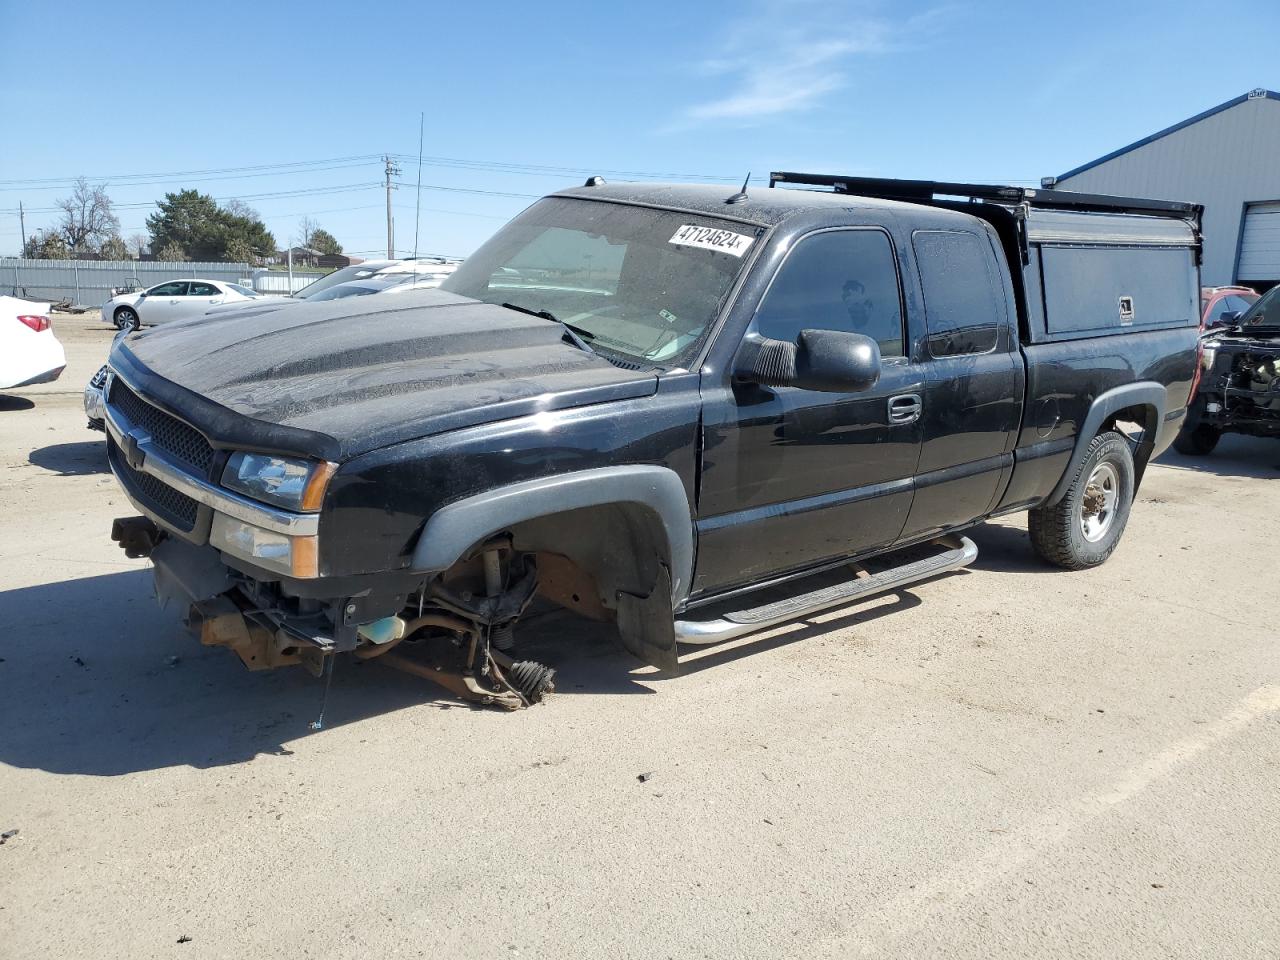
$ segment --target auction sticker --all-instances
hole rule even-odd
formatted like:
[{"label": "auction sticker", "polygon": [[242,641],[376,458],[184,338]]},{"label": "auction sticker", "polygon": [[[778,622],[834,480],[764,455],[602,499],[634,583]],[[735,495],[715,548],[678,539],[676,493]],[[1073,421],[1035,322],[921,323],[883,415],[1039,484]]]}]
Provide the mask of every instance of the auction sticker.
[{"label": "auction sticker", "polygon": [[753,237],[726,230],[692,225],[681,225],[668,242],[672,244],[716,251],[740,258],[749,248],[753,242]]}]

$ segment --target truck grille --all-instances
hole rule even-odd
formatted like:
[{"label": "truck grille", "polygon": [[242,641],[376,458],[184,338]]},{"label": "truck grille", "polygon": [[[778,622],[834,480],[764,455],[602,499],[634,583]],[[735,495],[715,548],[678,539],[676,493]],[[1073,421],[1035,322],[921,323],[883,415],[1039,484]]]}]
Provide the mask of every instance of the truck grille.
[{"label": "truck grille", "polygon": [[155,446],[191,467],[203,478],[207,477],[214,457],[214,450],[203,436],[185,423],[144,401],[117,376],[113,382],[108,403],[119,410],[133,424],[147,430]]},{"label": "truck grille", "polygon": [[196,524],[199,506],[198,502],[147,473],[135,470],[129,466],[113,439],[108,435],[108,456],[120,480],[141,504],[148,508],[180,530],[187,532],[192,531]]}]

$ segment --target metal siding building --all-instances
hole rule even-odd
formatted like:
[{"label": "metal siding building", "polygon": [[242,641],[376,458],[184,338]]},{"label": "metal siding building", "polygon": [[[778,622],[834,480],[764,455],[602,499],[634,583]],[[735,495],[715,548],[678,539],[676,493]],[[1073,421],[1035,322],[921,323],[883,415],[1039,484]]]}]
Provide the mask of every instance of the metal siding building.
[{"label": "metal siding building", "polygon": [[1257,89],[1055,178],[1056,189],[1198,202],[1205,206],[1202,280],[1207,286],[1244,282],[1265,288],[1280,281],[1280,93]]}]

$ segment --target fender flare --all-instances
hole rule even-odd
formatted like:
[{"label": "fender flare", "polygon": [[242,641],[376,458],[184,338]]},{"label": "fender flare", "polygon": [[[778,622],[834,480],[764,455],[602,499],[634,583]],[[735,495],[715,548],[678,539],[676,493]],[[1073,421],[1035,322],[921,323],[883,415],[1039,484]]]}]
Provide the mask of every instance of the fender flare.
[{"label": "fender flare", "polygon": [[1166,387],[1150,380],[1122,385],[1106,391],[1095,398],[1076,436],[1071,458],[1055,488],[1044,502],[1042,506],[1053,506],[1064,497],[1084,458],[1087,448],[1108,418],[1120,410],[1133,407],[1151,407],[1154,411],[1153,427],[1145,430],[1135,461],[1137,461],[1135,481],[1140,481],[1144,466],[1158,439],[1157,433],[1163,429],[1168,399]]},{"label": "fender flare", "polygon": [[673,604],[678,604],[688,594],[692,580],[694,553],[693,523],[685,487],[679,476],[669,468],[650,465],[626,465],[565,473],[499,487],[443,506],[429,518],[414,549],[411,566],[415,572],[438,572],[448,569],[472,546],[499,531],[522,522],[580,508],[624,503],[637,504],[651,510],[661,522],[667,541]]}]

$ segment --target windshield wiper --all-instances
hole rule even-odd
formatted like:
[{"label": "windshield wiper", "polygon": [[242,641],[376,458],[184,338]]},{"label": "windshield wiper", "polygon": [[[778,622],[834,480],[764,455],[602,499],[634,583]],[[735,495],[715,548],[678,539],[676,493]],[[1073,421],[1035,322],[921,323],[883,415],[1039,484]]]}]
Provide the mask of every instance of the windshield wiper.
[{"label": "windshield wiper", "polygon": [[576,346],[582,350],[591,354],[596,353],[585,340],[595,338],[594,334],[584,328],[576,327],[562,320],[547,310],[537,310],[509,302],[503,302],[500,306],[528,315],[548,320],[560,324],[565,330],[565,336]]}]

